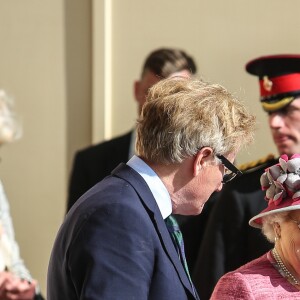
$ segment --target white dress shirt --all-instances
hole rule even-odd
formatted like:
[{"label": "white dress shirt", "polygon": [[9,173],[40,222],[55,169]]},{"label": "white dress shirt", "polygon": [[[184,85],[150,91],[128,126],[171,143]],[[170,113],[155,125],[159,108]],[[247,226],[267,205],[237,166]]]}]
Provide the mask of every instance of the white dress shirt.
[{"label": "white dress shirt", "polygon": [[141,175],[146,182],[154,197],[157,204],[164,220],[166,218],[172,213],[172,205],[170,196],[165,186],[154,170],[147,165],[142,159],[134,155],[127,163],[128,167],[129,166]]}]

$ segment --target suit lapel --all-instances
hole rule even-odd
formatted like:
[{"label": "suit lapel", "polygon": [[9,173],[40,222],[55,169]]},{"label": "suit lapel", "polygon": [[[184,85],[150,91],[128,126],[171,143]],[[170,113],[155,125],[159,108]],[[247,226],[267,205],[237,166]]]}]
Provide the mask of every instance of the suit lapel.
[{"label": "suit lapel", "polygon": [[135,171],[131,168],[125,164],[120,164],[112,173],[112,175],[119,177],[128,182],[136,191],[140,199],[148,213],[152,221],[160,240],[165,251],[167,255],[171,261],[182,283],[189,292],[194,295],[191,285],[183,266],[179,259],[173,243],[164,221],[154,198],[148,186],[142,177]]}]

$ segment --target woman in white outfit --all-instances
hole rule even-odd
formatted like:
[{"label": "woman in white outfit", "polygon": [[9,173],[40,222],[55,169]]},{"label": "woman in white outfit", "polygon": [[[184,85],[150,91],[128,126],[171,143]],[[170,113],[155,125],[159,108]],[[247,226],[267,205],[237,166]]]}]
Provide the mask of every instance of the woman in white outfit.
[{"label": "woman in white outfit", "polygon": [[[43,299],[39,292],[36,280],[33,280],[29,272],[20,256],[18,244],[15,239],[14,230],[10,213],[8,201],[1,181],[0,182],[0,300],[7,300],[11,299],[24,300],[34,300]],[[11,109],[12,104],[10,99],[4,91],[0,89],[0,145],[13,141],[20,136],[20,130],[15,120],[14,115]]]}]

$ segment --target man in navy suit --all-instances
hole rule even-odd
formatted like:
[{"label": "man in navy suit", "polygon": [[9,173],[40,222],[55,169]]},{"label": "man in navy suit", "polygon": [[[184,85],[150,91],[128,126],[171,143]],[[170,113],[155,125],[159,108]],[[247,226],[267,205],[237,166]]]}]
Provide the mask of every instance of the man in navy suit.
[{"label": "man in navy suit", "polygon": [[[95,184],[111,173],[111,172],[119,163],[128,161],[134,154],[136,132],[135,129],[131,131],[107,141],[102,142],[77,151],[74,157],[72,169],[69,182],[67,206],[66,212],[68,212],[77,199]],[[196,73],[197,69],[195,61],[187,52],[180,49],[172,48],[159,48],[151,52],[146,58],[141,71],[140,79],[134,82],[134,93],[135,99],[138,105],[138,114],[140,114],[143,105],[149,88],[162,79],[177,73],[185,75],[191,75]],[[208,204],[200,218],[176,216],[180,224],[184,236],[187,260],[190,270],[194,267],[197,255],[202,241],[203,231],[211,209],[215,201],[212,199]]]},{"label": "man in navy suit", "polygon": [[173,300],[198,299],[186,265],[179,232],[177,227],[177,239],[169,232],[164,219],[169,223],[171,214],[196,215],[201,212],[205,203],[213,192],[222,190],[222,185],[241,173],[232,163],[241,146],[251,142],[256,119],[246,111],[244,106],[221,86],[185,77],[173,77],[159,81],[150,89],[137,125],[137,135],[136,154],[126,164],[122,163],[107,177],[93,187],[76,202],[67,215],[58,233],[53,248],[48,268],[47,300],[70,299],[87,299],[91,300],[100,299]]},{"label": "man in navy suit", "polygon": [[[75,155],[70,179],[68,193],[67,212],[81,195],[111,172],[119,163],[128,161],[134,153],[135,133],[135,129],[125,134],[117,137],[108,141],[103,142],[78,151]],[[166,78],[175,73],[184,72],[188,75],[196,73],[196,64],[192,57],[183,50],[172,48],[160,48],[151,52],[146,59],[143,66],[140,80],[134,81],[134,90],[135,98],[138,104],[138,113],[140,113],[146,97],[149,88],[162,79]]]}]

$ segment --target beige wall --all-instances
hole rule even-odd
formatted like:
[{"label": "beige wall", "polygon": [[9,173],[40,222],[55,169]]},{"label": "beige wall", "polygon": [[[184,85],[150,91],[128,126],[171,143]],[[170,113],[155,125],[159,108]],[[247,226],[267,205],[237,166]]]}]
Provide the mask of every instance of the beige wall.
[{"label": "beige wall", "polygon": [[15,99],[16,109],[22,121],[24,132],[23,139],[13,144],[4,146],[1,150],[0,176],[3,181],[10,203],[17,239],[20,245],[21,253],[33,276],[38,279],[45,294],[46,286],[46,272],[50,253],[54,238],[64,215],[68,169],[73,154],[73,150],[91,142],[91,126],[90,122],[91,108],[91,43],[90,39],[91,33],[90,1],[30,0],[22,1],[0,0],[0,38],[1,42],[0,69],[0,87],[6,89]]},{"label": "beige wall", "polygon": [[[195,58],[199,67],[199,73],[207,80],[221,83],[245,101],[250,109],[258,115],[259,128],[256,138],[256,143],[249,149],[241,153],[237,158],[240,163],[267,155],[269,153],[277,153],[270,136],[265,113],[263,113],[259,103],[258,79],[249,75],[244,71],[245,62],[262,55],[281,53],[298,53],[300,48],[300,41],[297,37],[300,29],[298,14],[300,6],[300,1],[292,0],[285,2],[280,0],[250,1],[231,0],[227,1],[196,0],[178,1],[169,0],[135,1],[126,1],[113,1],[113,76],[114,80],[113,97],[113,132],[119,132],[132,126],[136,114],[132,93],[132,82],[139,74],[141,65],[146,54],[154,48],[162,46],[173,46],[187,49]],[[131,113],[125,118],[123,112],[129,109]]]},{"label": "beige wall", "polygon": [[53,238],[63,215],[63,207],[62,202],[65,194],[66,176],[66,103],[65,99],[66,91],[64,49],[65,44],[63,6],[62,2],[57,0],[47,1],[32,0],[28,1],[19,1],[1,0],[0,19],[0,38],[1,42],[0,69],[0,86],[8,91],[15,99],[17,111],[21,117],[25,134],[21,140],[11,145],[4,146],[1,151],[0,175],[9,199],[16,232],[16,237],[20,245],[22,255],[33,276],[39,280],[43,289],[45,289],[45,272]]},{"label": "beige wall", "polygon": [[259,105],[257,79],[245,73],[244,66],[247,61],[261,55],[276,53],[297,53],[300,49],[298,13],[300,9],[300,0],[283,1],[279,0],[251,1],[232,0],[224,1],[198,0],[154,0],[150,1],[124,0],[25,0],[0,0],[0,33],[1,47],[0,64],[1,68],[0,87],[4,88],[15,98],[17,111],[21,117],[24,129],[24,137],[15,144],[5,146],[1,151],[0,175],[8,195],[21,252],[34,277],[40,281],[44,292],[46,288],[46,271],[53,240],[64,215],[67,183],[74,151],[91,143],[128,130],[133,126],[137,111],[133,96],[133,81],[139,77],[141,65],[145,57],[152,49],[163,46],[171,46],[183,48],[193,55],[198,64],[200,73],[205,79],[221,83],[245,100],[251,110],[258,115],[259,127],[255,145],[239,155],[239,162],[248,161],[276,151],[270,138],[266,118]]}]

